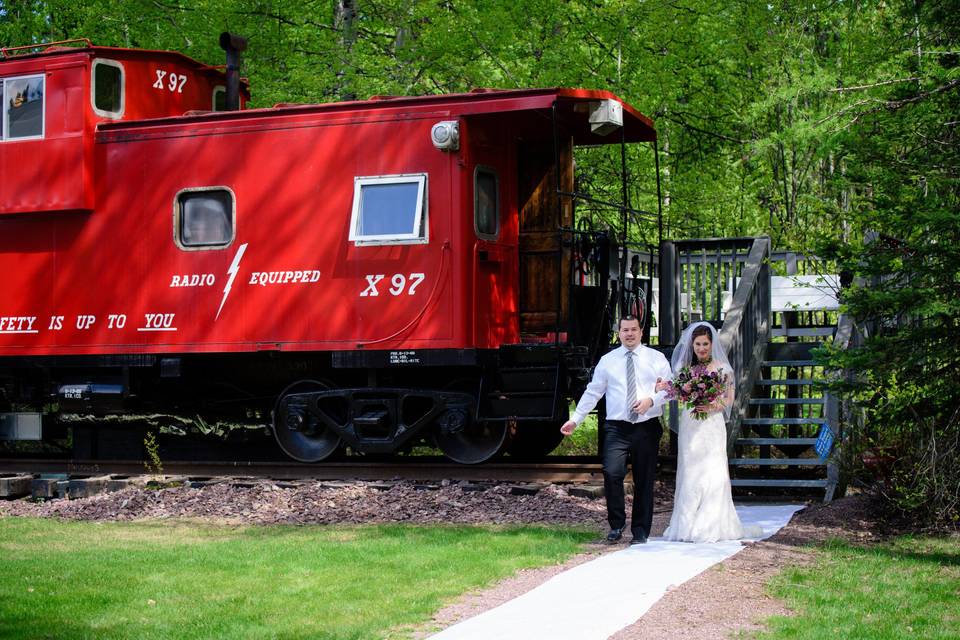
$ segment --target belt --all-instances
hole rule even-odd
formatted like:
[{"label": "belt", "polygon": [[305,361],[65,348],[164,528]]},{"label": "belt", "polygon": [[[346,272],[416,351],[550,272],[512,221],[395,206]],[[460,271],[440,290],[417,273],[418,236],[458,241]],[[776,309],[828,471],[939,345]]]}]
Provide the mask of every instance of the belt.
[{"label": "belt", "polygon": [[633,427],[646,424],[650,422],[658,421],[658,417],[654,417],[646,420],[640,421],[635,423],[633,422],[621,420],[606,420],[605,422],[614,426],[619,427]]}]

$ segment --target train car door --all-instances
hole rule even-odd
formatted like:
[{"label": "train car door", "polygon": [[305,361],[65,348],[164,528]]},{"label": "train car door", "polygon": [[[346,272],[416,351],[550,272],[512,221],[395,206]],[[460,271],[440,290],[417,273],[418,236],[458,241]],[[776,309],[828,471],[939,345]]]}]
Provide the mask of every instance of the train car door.
[{"label": "train car door", "polygon": [[561,228],[571,228],[573,223],[573,209],[570,199],[558,197],[558,177],[560,190],[569,193],[573,191],[574,175],[572,138],[560,140],[559,172],[552,142],[522,142],[518,151],[519,263],[520,290],[519,295],[520,336],[552,337],[554,331],[565,332],[569,315],[569,288],[565,277],[570,271],[570,251],[563,248]]},{"label": "train car door", "polygon": [[510,167],[505,165],[503,147],[494,143],[496,134],[474,136],[478,143],[473,149],[471,203],[475,241],[473,258],[475,295],[474,330],[475,345],[486,348],[494,348],[502,344],[517,341],[515,279],[516,266],[515,249],[516,227],[509,224],[511,217],[505,214],[510,184],[505,178]]}]

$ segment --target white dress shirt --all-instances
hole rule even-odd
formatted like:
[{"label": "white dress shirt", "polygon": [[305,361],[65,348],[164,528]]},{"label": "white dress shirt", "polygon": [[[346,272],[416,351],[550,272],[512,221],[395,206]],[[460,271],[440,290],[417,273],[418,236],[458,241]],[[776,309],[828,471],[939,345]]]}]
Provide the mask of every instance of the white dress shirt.
[{"label": "white dress shirt", "polygon": [[[588,385],[570,418],[579,425],[596,405],[601,397],[606,395],[606,418],[610,420],[631,421],[627,397],[627,372],[628,349],[622,345],[601,358],[596,367],[591,381]],[[634,422],[642,421],[662,416],[662,406],[667,402],[665,391],[655,392],[656,380],[668,381],[672,379],[672,372],[669,362],[663,354],[639,343],[634,349],[637,396],[634,401],[650,398],[654,399],[652,407]]]}]

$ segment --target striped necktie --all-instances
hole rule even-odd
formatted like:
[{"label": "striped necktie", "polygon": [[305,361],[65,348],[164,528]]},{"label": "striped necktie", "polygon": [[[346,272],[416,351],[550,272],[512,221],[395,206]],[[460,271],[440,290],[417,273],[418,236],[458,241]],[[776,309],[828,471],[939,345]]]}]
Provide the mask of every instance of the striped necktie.
[{"label": "striped necktie", "polygon": [[635,366],[635,352],[628,350],[626,354],[627,358],[627,385],[626,408],[630,421],[635,422],[639,420],[640,415],[633,410],[633,406],[637,400],[637,388]]}]

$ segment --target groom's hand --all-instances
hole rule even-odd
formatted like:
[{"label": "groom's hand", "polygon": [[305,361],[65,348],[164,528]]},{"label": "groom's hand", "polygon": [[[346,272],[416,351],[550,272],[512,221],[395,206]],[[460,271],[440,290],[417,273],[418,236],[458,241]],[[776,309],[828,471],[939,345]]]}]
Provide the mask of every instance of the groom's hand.
[{"label": "groom's hand", "polygon": [[563,424],[560,429],[561,433],[565,436],[570,436],[577,427],[576,422],[572,420],[569,420]]},{"label": "groom's hand", "polygon": [[634,404],[633,409],[636,413],[641,414],[645,414],[653,405],[653,398],[645,398],[639,401]]}]

